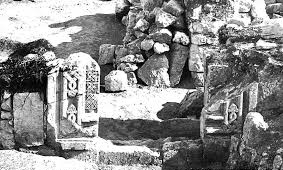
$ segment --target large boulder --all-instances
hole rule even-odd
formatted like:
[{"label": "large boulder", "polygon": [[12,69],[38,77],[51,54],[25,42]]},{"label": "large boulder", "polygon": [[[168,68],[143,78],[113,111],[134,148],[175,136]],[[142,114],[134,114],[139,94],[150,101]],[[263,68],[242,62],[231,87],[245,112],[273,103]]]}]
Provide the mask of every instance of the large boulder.
[{"label": "large boulder", "polygon": [[180,82],[183,71],[183,69],[187,60],[189,56],[189,49],[187,46],[183,46],[179,44],[175,43],[171,45],[171,48],[169,62],[170,67],[169,71],[171,87],[176,85]]},{"label": "large boulder", "polygon": [[169,76],[167,72],[169,67],[169,65],[167,57],[163,54],[164,55],[160,55],[154,54],[156,55],[151,56],[138,71],[138,77],[149,86],[162,87],[169,87],[170,85]]},{"label": "large boulder", "polygon": [[124,71],[116,70],[112,70],[105,78],[105,89],[106,91],[115,92],[127,90],[128,86],[128,82],[127,75]]}]

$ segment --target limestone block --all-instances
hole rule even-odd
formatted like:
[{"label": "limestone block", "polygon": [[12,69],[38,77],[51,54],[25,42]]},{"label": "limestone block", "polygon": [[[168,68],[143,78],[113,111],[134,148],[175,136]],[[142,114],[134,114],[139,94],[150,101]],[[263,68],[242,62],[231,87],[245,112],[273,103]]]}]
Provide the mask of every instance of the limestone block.
[{"label": "limestone block", "polygon": [[173,42],[179,43],[183,45],[188,45],[190,42],[189,36],[188,36],[183,32],[177,31],[173,33],[175,34],[174,35]]},{"label": "limestone block", "polygon": [[117,70],[120,70],[125,72],[126,73],[132,72],[138,69],[137,65],[133,63],[120,63],[117,68]]},{"label": "limestone block", "polygon": [[156,7],[161,7],[163,3],[163,0],[141,0],[140,3],[141,1],[141,5],[144,11],[151,11]]},{"label": "limestone block", "polygon": [[254,0],[252,5],[251,12],[252,17],[254,17],[254,20],[260,22],[262,22],[264,20],[269,20],[269,17],[266,12],[266,5],[264,0]]},{"label": "limestone block", "polygon": [[167,72],[169,67],[168,59],[167,58],[164,54],[162,55],[157,55],[155,54],[148,59],[138,71],[138,77],[149,86],[162,87],[169,87],[170,85],[169,76]]},{"label": "limestone block", "polygon": [[196,33],[208,35],[218,35],[218,32],[219,28],[225,24],[227,23],[224,21],[218,20],[220,21],[215,21],[211,22],[201,21],[193,22],[189,25],[189,29],[192,33]]},{"label": "limestone block", "polygon": [[129,72],[128,74],[127,72],[128,84],[129,85],[131,85],[132,86],[137,84],[137,80],[136,76],[134,72]]},{"label": "limestone block", "polygon": [[153,48],[154,42],[152,39],[144,39],[141,43],[141,49],[147,51],[148,51]]},{"label": "limestone block", "polygon": [[9,124],[8,120],[1,120],[0,123],[0,144],[4,147],[1,149],[13,149],[15,145],[13,130],[12,126]]},{"label": "limestone block", "polygon": [[143,32],[147,30],[149,27],[149,23],[144,19],[139,19],[136,24],[134,28],[135,30],[139,30]]},{"label": "limestone block", "polygon": [[158,12],[156,16],[155,21],[155,22],[158,27],[163,27],[163,28],[167,27],[171,25],[175,22],[177,18],[174,16],[162,10],[158,11]]},{"label": "limestone block", "polygon": [[235,2],[235,10],[236,12],[245,13],[249,12],[251,9],[252,4],[252,0],[238,0],[236,1]]},{"label": "limestone block", "polygon": [[105,90],[108,91],[116,92],[117,91],[122,91],[127,90],[128,86],[128,82],[127,75],[124,71],[116,70],[112,70],[105,78]]},{"label": "limestone block", "polygon": [[232,16],[234,17],[228,20],[228,24],[235,24],[242,27],[247,27],[252,21],[252,19],[250,15],[248,14],[250,13],[239,13],[239,14]]},{"label": "limestone block", "polygon": [[148,35],[140,31],[134,31],[134,35],[139,39],[145,39],[147,36]]},{"label": "limestone block", "polygon": [[201,141],[195,140],[183,140],[181,141],[171,142],[167,142],[163,144],[162,150],[164,154],[163,159],[163,167],[165,167],[168,169],[198,169],[202,159],[202,146]]},{"label": "limestone block", "polygon": [[183,46],[177,43],[175,43],[171,45],[171,48],[169,60],[170,69],[169,70],[170,82],[171,86],[175,86],[175,85],[179,84],[183,71],[183,69],[187,60],[189,56],[189,49],[187,46]]},{"label": "limestone block", "polygon": [[1,102],[2,102],[1,105],[1,110],[6,112],[10,112],[12,111],[11,108],[12,108],[11,105],[12,104],[11,101],[11,94],[5,91]]},{"label": "limestone block", "polygon": [[271,14],[276,13],[278,13],[283,12],[283,3],[276,3],[274,4],[270,4],[266,6],[266,12]]},{"label": "limestone block", "polygon": [[1,119],[9,120],[12,119],[12,115],[11,112],[1,111]]},{"label": "limestone block", "polygon": [[192,78],[193,81],[195,86],[198,87],[204,87],[204,73],[191,72]]},{"label": "limestone block", "polygon": [[181,15],[184,11],[183,7],[179,3],[177,0],[171,0],[163,6],[163,9],[164,11],[169,13],[177,17]]},{"label": "limestone block", "polygon": [[164,29],[160,29],[150,34],[149,33],[149,38],[155,41],[155,42],[164,43],[169,43],[167,44],[171,43],[172,38],[172,34],[168,29],[162,28]]},{"label": "limestone block", "polygon": [[119,59],[129,54],[128,50],[125,46],[121,45],[117,45],[116,49],[115,50],[116,60],[121,60]]},{"label": "limestone block", "polygon": [[165,44],[167,43],[161,43],[157,42],[155,43],[153,48],[155,53],[160,54],[165,53],[163,52],[168,52],[170,49],[169,45]]},{"label": "limestone block", "polygon": [[256,49],[263,50],[268,50],[273,49],[279,46],[275,43],[268,42],[261,39],[257,41],[256,44]]},{"label": "limestone block", "polygon": [[116,45],[106,44],[102,44],[99,49],[99,58],[98,63],[101,65],[110,64],[108,63],[113,63],[115,53],[115,49]]},{"label": "limestone block", "polygon": [[203,63],[204,53],[203,49],[197,45],[193,44],[191,44],[190,51],[189,66],[189,70],[195,72],[204,72],[204,67]]},{"label": "limestone block", "polygon": [[14,114],[14,119],[15,137],[16,141],[20,144],[24,146],[34,146],[43,145],[44,141],[43,112],[43,102],[41,98],[39,93],[16,93],[14,96],[13,104]]},{"label": "limestone block", "polygon": [[206,36],[202,34],[191,34],[191,42],[192,44],[201,45],[213,45],[211,44],[215,45],[218,44],[218,38],[215,37],[214,39],[214,37]]},{"label": "limestone block", "polygon": [[117,62],[126,63],[143,63],[145,60],[142,54],[137,54],[135,55],[128,55],[119,59],[121,60]]},{"label": "limestone block", "polygon": [[277,3],[275,2],[279,0],[265,0],[266,5],[271,4]]},{"label": "limestone block", "polygon": [[[138,39],[135,40],[127,44],[126,46],[128,49],[129,54],[137,54],[141,53],[141,44],[142,40]],[[119,59],[118,57],[115,59]]]}]

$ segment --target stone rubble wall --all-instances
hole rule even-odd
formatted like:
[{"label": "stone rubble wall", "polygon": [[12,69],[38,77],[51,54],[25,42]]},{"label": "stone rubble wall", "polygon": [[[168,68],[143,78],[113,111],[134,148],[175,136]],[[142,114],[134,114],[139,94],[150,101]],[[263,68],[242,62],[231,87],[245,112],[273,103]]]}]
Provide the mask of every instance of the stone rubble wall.
[{"label": "stone rubble wall", "polygon": [[115,69],[125,71],[131,79],[130,82],[137,82],[136,77],[148,86],[167,87],[173,87],[179,84],[184,69],[190,71],[194,83],[196,87],[204,87],[204,59],[219,46],[220,41],[218,37],[218,31],[221,26],[227,24],[234,28],[240,28],[259,23],[269,18],[265,10],[266,4],[271,5],[263,0],[210,0],[206,1],[176,0],[163,1],[143,0],[130,1],[126,0],[118,0],[116,8],[116,15],[126,27],[127,32],[123,40],[124,44],[120,45],[103,44],[100,48],[98,64],[103,65],[113,65]]}]

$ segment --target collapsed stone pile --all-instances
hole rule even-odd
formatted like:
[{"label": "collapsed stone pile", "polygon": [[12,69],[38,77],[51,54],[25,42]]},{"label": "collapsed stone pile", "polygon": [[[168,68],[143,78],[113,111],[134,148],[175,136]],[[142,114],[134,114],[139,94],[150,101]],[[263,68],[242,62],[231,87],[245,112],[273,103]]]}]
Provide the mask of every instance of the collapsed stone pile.
[{"label": "collapsed stone pile", "polygon": [[[218,31],[221,26],[227,24],[231,27],[238,29],[261,22],[269,17],[265,11],[269,12],[272,5],[271,2],[262,0],[250,0],[246,1],[242,0],[229,1],[225,0],[217,1],[212,0],[208,1],[173,0],[167,1],[160,0],[156,1],[150,0],[137,0],[133,1],[123,0],[118,0],[116,8],[116,15],[127,28],[127,32],[124,38],[124,45],[117,45],[105,44],[100,47],[99,65],[113,64],[115,69],[125,71],[131,79],[131,82],[136,82],[136,76],[143,81],[146,85],[160,87],[173,87],[180,82],[183,70],[190,71],[191,76],[196,87],[204,87],[204,60],[209,52],[214,50],[219,44]],[[280,11],[279,7],[273,10],[274,16]],[[277,7],[281,5],[276,3]]]}]

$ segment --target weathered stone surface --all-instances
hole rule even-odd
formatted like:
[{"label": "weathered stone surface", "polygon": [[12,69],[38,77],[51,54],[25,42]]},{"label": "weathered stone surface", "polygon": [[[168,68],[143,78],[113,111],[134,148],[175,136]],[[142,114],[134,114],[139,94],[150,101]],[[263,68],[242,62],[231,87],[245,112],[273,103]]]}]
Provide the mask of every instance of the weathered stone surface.
[{"label": "weathered stone surface", "polygon": [[10,125],[8,120],[1,120],[0,123],[0,144],[1,149],[13,149],[15,145],[13,130],[13,127]]},{"label": "weathered stone surface", "polygon": [[184,11],[183,7],[182,7],[180,3],[179,5],[179,1],[175,0],[171,0],[163,6],[163,9],[164,11],[169,13],[177,17],[181,15]]},{"label": "weathered stone surface", "polygon": [[115,13],[116,17],[120,20],[122,20],[123,16],[126,16],[128,13],[130,9],[130,4],[125,0],[118,0],[116,3],[115,9]]},{"label": "weathered stone surface", "polygon": [[133,63],[120,63],[117,68],[117,70],[121,70],[125,72],[126,73],[132,72],[138,69],[137,65]]},{"label": "weathered stone surface", "polygon": [[283,12],[283,3],[274,3],[276,4],[271,4],[266,6],[266,12],[269,13],[273,14],[274,13],[278,13]]},{"label": "weathered stone surface", "polygon": [[161,7],[163,3],[163,0],[141,0],[140,3],[141,1],[141,5],[144,11],[151,11],[156,7]]},{"label": "weathered stone surface", "polygon": [[266,5],[276,3],[277,0],[265,0]]},{"label": "weathered stone surface", "polygon": [[141,44],[142,40],[138,39],[135,40],[127,44],[127,46],[129,54],[137,54],[141,53]]},{"label": "weathered stone surface", "polygon": [[170,49],[169,45],[165,44],[167,43],[162,43],[156,42],[153,47],[155,53],[160,54],[165,53],[163,52],[168,52]]},{"label": "weathered stone surface", "polygon": [[276,155],[273,161],[273,168],[271,169],[275,170],[279,170],[283,163],[283,160],[281,156],[280,155]]},{"label": "weathered stone surface", "polygon": [[203,148],[204,146],[203,156],[205,161],[213,162],[217,162],[226,163],[229,157],[230,138],[224,137],[208,137],[203,140]]},{"label": "weathered stone surface", "polygon": [[239,13],[239,14],[232,16],[234,17],[228,20],[228,24],[234,24],[240,27],[240,28],[243,27],[247,27],[250,23],[251,25],[252,19],[249,13]]},{"label": "weathered stone surface", "polygon": [[269,50],[277,47],[278,45],[276,43],[272,43],[265,41],[261,39],[257,41],[256,44],[256,49],[263,50]]},{"label": "weathered stone surface", "polygon": [[140,31],[135,31],[134,34],[138,39],[145,39],[147,36],[148,35]]},{"label": "weathered stone surface", "polygon": [[149,24],[145,19],[142,19],[138,20],[134,28],[135,30],[139,30],[143,32],[147,30],[149,28]]},{"label": "weathered stone surface", "polygon": [[102,44],[99,49],[99,58],[98,63],[101,65],[110,64],[108,63],[113,63],[115,53],[115,49],[116,45],[106,44]]},{"label": "weathered stone surface", "polygon": [[121,60],[119,59],[129,54],[128,50],[125,46],[121,45],[117,45],[116,50],[115,48],[116,61],[117,61]]},{"label": "weathered stone surface", "polygon": [[182,140],[184,141],[168,142],[164,143],[163,148],[162,146],[163,154],[163,169],[170,170],[168,169],[173,169],[184,170],[194,168],[198,169],[200,166],[202,159],[202,146],[201,141],[198,140],[194,141],[186,140],[188,141]]},{"label": "weathered stone surface", "polygon": [[193,44],[191,44],[190,49],[189,67],[189,70],[195,72],[204,72],[204,67],[203,63],[204,53],[203,49],[197,45]]},{"label": "weathered stone surface", "polygon": [[191,72],[192,78],[193,81],[195,86],[198,87],[204,87],[204,73]]},{"label": "weathered stone surface", "polygon": [[[265,140],[264,136],[262,136],[269,126],[268,125],[264,120],[262,115],[260,113],[254,112],[250,112],[246,117],[243,128],[242,144],[245,145],[244,147],[256,148],[254,147],[259,144]],[[243,149],[245,148],[240,148]]]},{"label": "weathered stone surface", "polygon": [[56,58],[56,56],[54,52],[52,51],[48,51],[42,55],[44,59],[44,60],[49,61],[57,59]]},{"label": "weathered stone surface", "polygon": [[1,111],[1,119],[8,120],[12,119],[12,115],[11,112],[9,112]]},{"label": "weathered stone surface", "polygon": [[169,65],[167,57],[164,55],[154,55],[150,57],[138,71],[138,77],[149,86],[164,87],[169,87],[170,85],[169,76],[167,72],[169,67]]},{"label": "weathered stone surface", "polygon": [[142,54],[137,54],[135,55],[127,55],[121,58],[120,59],[118,62],[125,63],[143,63],[145,60]]},{"label": "weathered stone surface", "polygon": [[36,93],[16,93],[14,96],[13,104],[14,116],[14,120],[15,136],[16,142],[23,146],[34,146],[43,145],[44,140],[43,113],[43,102],[40,96],[40,94]]},{"label": "weathered stone surface", "polygon": [[208,22],[202,21],[204,22],[197,21],[199,22],[192,22],[189,26],[189,28],[192,33],[196,33],[208,35],[217,35],[218,33],[219,28],[225,24],[226,24],[226,22],[219,20],[221,21]]},{"label": "weathered stone surface", "polygon": [[127,90],[128,86],[128,82],[127,75],[124,71],[116,70],[112,70],[105,78],[105,90],[108,91],[116,92],[117,91],[122,91]]},{"label": "weathered stone surface", "polygon": [[163,28],[167,27],[171,25],[175,22],[177,18],[174,16],[168,13],[163,11],[164,10],[159,10],[156,16],[155,21],[156,25],[159,27],[165,27]]},{"label": "weathered stone surface", "polygon": [[189,48],[185,46],[180,45],[180,44],[175,43],[171,45],[171,48],[169,60],[170,69],[169,70],[170,82],[171,86],[175,86],[175,85],[179,84],[183,71],[183,69],[187,60],[189,56]]},{"label": "weathered stone surface", "polygon": [[162,28],[164,29],[159,29],[153,33],[150,34],[149,37],[150,38],[154,40],[155,42],[164,43],[169,43],[167,44],[171,43],[172,38],[172,34],[168,29]]},{"label": "weathered stone surface", "polygon": [[218,39],[216,38],[211,37],[203,35],[204,34],[191,34],[191,42],[192,44],[201,45],[208,45],[206,44],[212,45],[210,44],[216,45],[218,43]]},{"label": "weathered stone surface", "polygon": [[177,16],[175,23],[174,22],[172,26],[175,28],[184,30],[185,29],[186,29],[185,19],[182,15],[178,17]]},{"label": "weathered stone surface", "polygon": [[147,51],[148,51],[153,48],[154,42],[152,39],[144,39],[141,43],[141,49]]},{"label": "weathered stone surface", "polygon": [[252,0],[239,0],[235,1],[236,6],[235,4],[235,7],[237,9],[233,9],[237,12],[244,13],[250,12],[252,4]]},{"label": "weathered stone surface", "polygon": [[266,12],[265,7],[266,9],[266,5],[264,0],[254,0],[251,8],[251,14],[253,18],[254,16],[254,20],[258,22],[262,22],[264,20],[268,20],[269,18],[269,17]]},{"label": "weathered stone surface", "polygon": [[193,92],[188,92],[182,101],[181,100],[180,107],[178,113],[181,117],[193,116],[200,117],[201,111],[204,105],[204,94],[202,91],[198,90]]},{"label": "weathered stone surface", "polygon": [[188,36],[183,32],[177,31],[173,33],[175,34],[174,35],[173,42],[179,43],[183,45],[188,45],[190,42],[189,36]]},{"label": "weathered stone surface", "polygon": [[127,72],[128,84],[129,85],[131,85],[132,86],[137,84],[137,80],[136,76],[134,72],[129,72],[128,74]]}]

